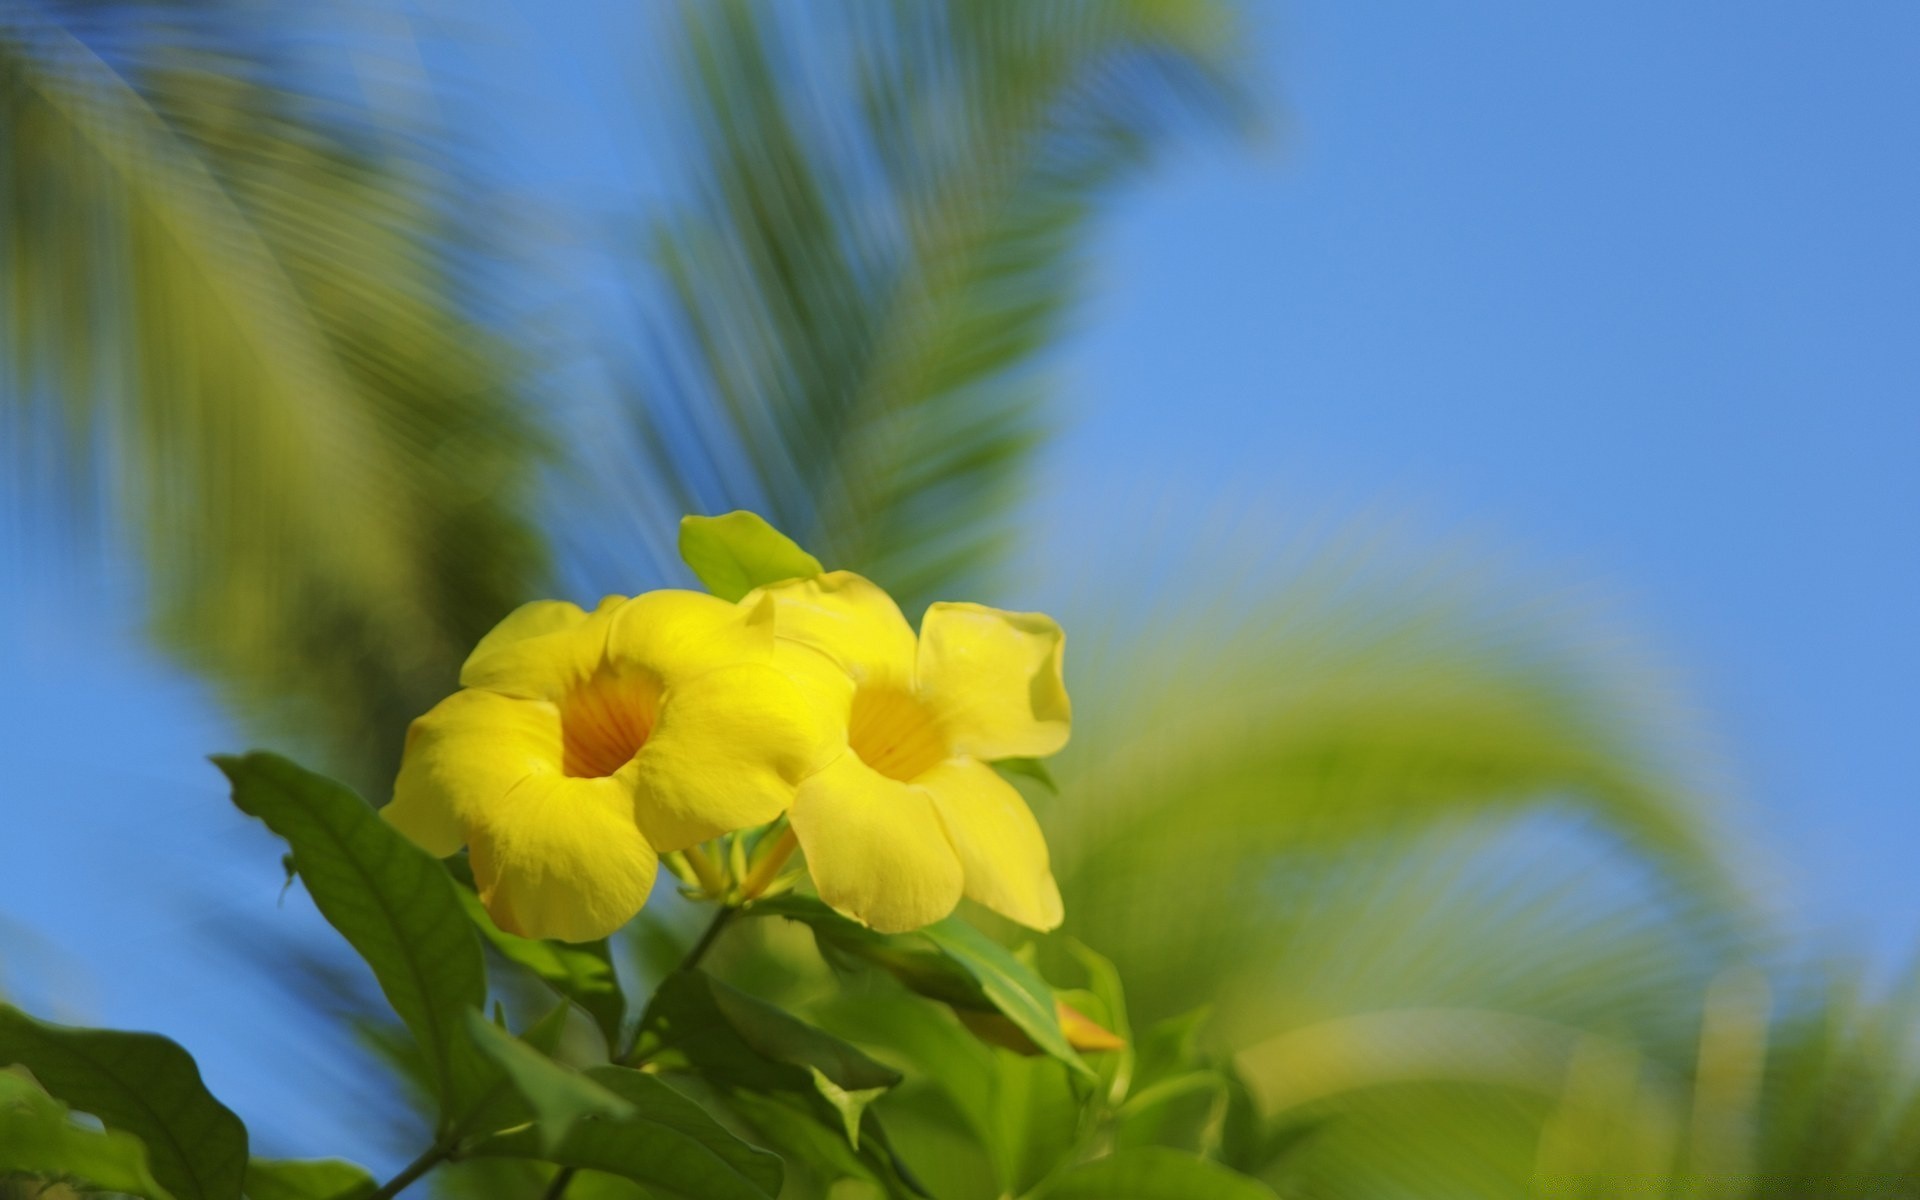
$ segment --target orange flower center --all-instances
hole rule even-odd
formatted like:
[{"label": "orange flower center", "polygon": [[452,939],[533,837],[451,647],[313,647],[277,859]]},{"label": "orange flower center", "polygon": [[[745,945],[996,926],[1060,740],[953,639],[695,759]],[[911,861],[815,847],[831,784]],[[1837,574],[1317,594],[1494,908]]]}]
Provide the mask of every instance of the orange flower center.
[{"label": "orange flower center", "polygon": [[855,693],[849,720],[849,744],[867,766],[892,779],[908,782],[948,757],[947,741],[934,714],[913,695],[897,689],[863,687]]},{"label": "orange flower center", "polygon": [[575,777],[603,777],[613,774],[629,763],[645,744],[657,720],[662,689],[658,679],[647,673],[616,673],[603,669],[582,685],[570,691],[561,705],[564,774]]}]

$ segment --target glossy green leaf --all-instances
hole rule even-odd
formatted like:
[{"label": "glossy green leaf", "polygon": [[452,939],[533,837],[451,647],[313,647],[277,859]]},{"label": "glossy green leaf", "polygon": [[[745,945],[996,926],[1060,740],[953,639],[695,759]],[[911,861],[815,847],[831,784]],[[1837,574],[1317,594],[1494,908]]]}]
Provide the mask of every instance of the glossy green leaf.
[{"label": "glossy green leaf", "polygon": [[763,1092],[811,1093],[835,1112],[850,1144],[859,1146],[862,1113],[873,1100],[901,1081],[900,1073],[875,1061],[850,1044],[773,1005],[731,987],[700,971],[678,973],[664,982],[647,1012],[648,1045],[680,1054],[707,1080],[725,1086]]},{"label": "glossy green leaf", "polygon": [[152,1034],[73,1028],[39,1021],[9,1006],[0,1005],[0,1066],[23,1065],[47,1093],[73,1109],[96,1116],[107,1129],[133,1137],[146,1147],[150,1174],[176,1200],[239,1200],[247,1161],[247,1133],[240,1120],[205,1089],[193,1059],[173,1041]]},{"label": "glossy green leaf", "polygon": [[748,1122],[755,1134],[780,1151],[796,1175],[810,1174],[823,1184],[851,1178],[872,1185],[889,1197],[927,1197],[931,1194],[895,1152],[878,1122],[869,1120],[863,1145],[855,1149],[835,1125],[822,1121],[816,1108],[793,1094],[766,1094],[737,1090],[728,1099],[735,1112]]},{"label": "glossy green leaf", "polygon": [[888,1132],[898,1138],[916,1166],[942,1184],[942,1193],[1000,1195],[995,1163],[988,1153],[999,1127],[996,1073],[1001,1055],[950,1018],[946,1007],[897,987],[844,986],[808,1006],[808,1019],[891,1062],[912,1064],[912,1076],[886,1100],[885,1119]]},{"label": "glossy green leaf", "polygon": [[1060,1027],[1054,1004],[1053,992],[1039,976],[1007,950],[958,917],[950,917],[919,932],[974,978],[989,1001],[1043,1050],[1089,1078],[1093,1073],[1068,1043]]},{"label": "glossy green leaf", "polygon": [[819,1093],[840,1116],[844,1133],[850,1145],[858,1150],[862,1117],[868,1105],[885,1093],[891,1085],[884,1085],[862,1089],[850,1089],[842,1087],[817,1068],[812,1068],[809,1072]]},{"label": "glossy green leaf", "polygon": [[900,1082],[900,1071],[882,1066],[848,1043],[782,1009],[716,980],[706,972],[682,972],[663,983],[649,1010],[663,1040],[699,1064],[745,1079],[754,1068],[747,1068],[749,1053],[757,1064],[777,1064],[796,1071],[819,1071],[832,1083],[846,1089],[884,1089]]},{"label": "glossy green leaf", "polygon": [[655,1077],[621,1067],[604,1066],[585,1071],[580,1080],[620,1102],[620,1114],[588,1114],[568,1124],[563,1136],[550,1144],[543,1141],[537,1129],[516,1129],[481,1141],[469,1153],[480,1156],[535,1157],[563,1166],[609,1172],[645,1185],[652,1193],[689,1200],[764,1200],[779,1193],[783,1175],[779,1158],[738,1139],[695,1103]]},{"label": "glossy green leaf", "polygon": [[617,1045],[625,1012],[625,999],[614,968],[606,940],[576,944],[520,937],[498,929],[475,894],[461,887],[457,893],[470,918],[488,944],[513,963],[531,971],[561,995],[581,1006],[593,1019],[611,1047]]},{"label": "glossy green leaf", "polygon": [[1031,1200],[1278,1200],[1267,1185],[1210,1161],[1176,1151],[1153,1148],[1133,1148],[1071,1168],[1052,1178],[1031,1194]]},{"label": "glossy green leaf", "polygon": [[273,754],[256,752],[240,757],[217,756],[214,760],[233,783],[235,805],[261,819],[291,845],[295,868],[320,912],[370,966],[384,995],[419,1043],[444,1115],[484,1089],[484,1073],[466,1050],[465,1014],[484,1002],[486,986],[480,942],[458,899],[456,885],[441,864],[382,820],[376,811],[346,787]]},{"label": "glossy green leaf", "polygon": [[47,1094],[23,1074],[0,1069],[0,1180],[17,1173],[43,1179],[71,1180],[89,1188],[102,1189],[152,1200],[171,1200],[170,1194],[151,1176],[144,1147],[138,1138],[114,1129],[101,1130],[83,1127],[72,1120],[68,1107]]},{"label": "glossy green leaf", "polygon": [[469,1010],[464,1017],[466,1030],[479,1054],[500,1071],[513,1095],[523,1102],[533,1121],[529,1132],[544,1154],[561,1145],[576,1124],[590,1119],[619,1120],[631,1115],[631,1106],[584,1075],[558,1062],[527,1041],[517,1038],[490,1022],[476,1010]]},{"label": "glossy green leaf", "polygon": [[808,924],[829,961],[865,961],[883,968],[917,993],[946,1003],[960,1011],[995,1011],[1005,1016],[1038,1049],[1064,1062],[1081,1075],[1093,1075],[1063,1034],[1054,1005],[1054,992],[1032,968],[959,917],[951,917],[911,934],[885,935],[859,925],[812,897],[786,896],[753,905],[748,913],[781,916]]},{"label": "glossy green leaf", "polygon": [[820,562],[754,512],[736,511],[719,516],[686,516],[681,521],[679,539],[680,554],[701,581],[716,597],[735,602],[756,587],[788,579],[815,577],[824,571]]},{"label": "glossy green leaf", "polygon": [[245,1187],[247,1200],[359,1200],[377,1189],[377,1183],[362,1167],[340,1160],[277,1160],[255,1159],[248,1164]]},{"label": "glossy green leaf", "polygon": [[746,912],[758,916],[779,916],[808,925],[822,954],[834,965],[849,969],[863,962],[879,966],[915,992],[958,1008],[990,1011],[994,1008],[972,973],[916,934],[890,935],[880,933],[847,918],[812,896],[787,895],[755,902]]}]

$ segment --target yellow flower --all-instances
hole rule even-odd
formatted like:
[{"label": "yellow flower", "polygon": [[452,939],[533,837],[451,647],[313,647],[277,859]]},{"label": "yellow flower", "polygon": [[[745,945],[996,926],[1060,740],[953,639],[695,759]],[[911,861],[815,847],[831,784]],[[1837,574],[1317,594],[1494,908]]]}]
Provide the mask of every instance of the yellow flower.
[{"label": "yellow flower", "polygon": [[656,591],[630,599],[611,595],[591,614],[567,602],[537,601],[514,611],[479,643],[461,670],[462,689],[412,723],[387,820],[429,851],[444,857],[466,844],[480,897],[499,926],[521,935],[583,941],[607,935],[633,916],[647,899],[660,853],[682,849],[725,832],[770,821],[789,807],[796,787],[837,748],[818,709],[774,665],[772,605],[736,605],[693,591]]},{"label": "yellow flower", "polygon": [[789,817],[820,896],[835,908],[886,933],[915,929],[949,915],[963,894],[1036,930],[1057,927],[1063,912],[1040,829],[1020,795],[987,764],[995,759],[1048,756],[1061,748],[1069,736],[1070,708],[1062,677],[1063,633],[1050,618],[958,603],[936,603],[926,613],[918,638],[889,595],[859,575],[836,572],[765,586],[741,601],[750,606],[772,600],[783,667],[838,719],[847,739],[841,753],[799,787]]}]

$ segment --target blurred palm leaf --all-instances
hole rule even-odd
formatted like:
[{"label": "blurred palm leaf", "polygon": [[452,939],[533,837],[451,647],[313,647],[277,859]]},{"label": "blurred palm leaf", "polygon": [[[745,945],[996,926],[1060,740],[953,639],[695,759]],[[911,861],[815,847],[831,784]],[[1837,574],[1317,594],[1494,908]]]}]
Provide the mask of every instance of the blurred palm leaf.
[{"label": "blurred palm leaf", "polygon": [[5,336],[15,461],[23,472],[57,477],[80,500],[100,496],[144,554],[158,637],[217,683],[237,713],[376,788],[387,780],[406,721],[444,693],[466,648],[540,577],[543,552],[521,508],[541,443],[511,384],[500,341],[476,322],[477,262],[459,249],[440,194],[448,179],[355,110],[296,54],[298,23],[249,6],[158,4],[109,7],[26,4],[0,14],[0,234],[6,247]]},{"label": "blurred palm leaf", "polygon": [[1173,133],[1203,117],[1238,111],[1232,20],[1225,4],[1184,0],[1105,0],[1037,5],[1013,0],[811,5],[801,10],[733,1],[685,8],[667,42],[678,48],[686,121],[672,133],[666,160],[686,182],[675,210],[653,228],[647,241],[662,282],[645,294],[648,341],[628,398],[634,442],[650,469],[636,484],[629,456],[592,485],[605,495],[634,495],[633,512],[759,510],[830,563],[881,577],[910,611],[938,595],[977,592],[1007,537],[1013,502],[1047,423],[1037,366],[1060,331],[1074,293],[1080,254],[1101,201]]},{"label": "blurred palm leaf", "polygon": [[[1144,1011],[1161,1014],[1218,997],[1226,977],[1264,976],[1294,943],[1282,932],[1320,907],[1341,906],[1340,923],[1368,919],[1384,958],[1408,948],[1392,932],[1410,913],[1423,920],[1471,861],[1462,900],[1480,907],[1466,928],[1490,931],[1490,914],[1628,911],[1619,901],[1592,907],[1610,885],[1641,906],[1660,895],[1711,925],[1743,917],[1729,834],[1700,783],[1700,752],[1660,691],[1622,668],[1620,647],[1592,648],[1573,620],[1552,617],[1491,571],[1384,550],[1358,532],[1289,566],[1250,565],[1233,545],[1170,556],[1137,548],[1158,575],[1200,583],[1117,617],[1111,596],[1075,624],[1074,689],[1095,696],[1057,768],[1064,792],[1047,817],[1080,935],[1119,957]],[[1553,904],[1554,891],[1579,886],[1567,830],[1585,830],[1612,848],[1619,880]],[[1490,857],[1487,839],[1524,821],[1538,833]],[[1370,915],[1410,891],[1401,881],[1427,877],[1433,900],[1406,894],[1407,910]],[[1285,539],[1270,532],[1250,540],[1268,561]],[[1484,981],[1486,964],[1454,962],[1451,969]],[[1486,939],[1483,952],[1504,951],[1507,940]]]},{"label": "blurred palm leaf", "polygon": [[1314,1128],[1275,1168],[1275,1185],[1322,1197],[1528,1195],[1537,1150],[1573,1060],[1596,1038],[1626,1046],[1674,1090],[1684,1090],[1698,1031],[1699,996],[1718,971],[1755,953],[1753,911],[1732,873],[1740,860],[1701,782],[1700,753],[1658,689],[1623,668],[1620,647],[1594,647],[1577,622],[1516,597],[1526,590],[1486,569],[1382,548],[1356,533],[1290,564],[1272,558],[1284,540],[1267,531],[1176,555],[1132,547],[1142,578],[1197,581],[1198,589],[1153,591],[1117,621],[1110,595],[1075,628],[1074,691],[1102,698],[1086,712],[1056,771],[1062,792],[1045,814],[1073,933],[1116,959],[1136,1022],[1212,1004],[1213,1028],[1274,1120]]}]

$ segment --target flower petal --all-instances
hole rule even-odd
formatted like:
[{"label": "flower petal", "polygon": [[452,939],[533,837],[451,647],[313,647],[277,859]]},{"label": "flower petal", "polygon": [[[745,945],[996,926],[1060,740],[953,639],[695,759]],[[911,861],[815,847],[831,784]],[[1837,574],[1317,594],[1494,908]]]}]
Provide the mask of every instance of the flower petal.
[{"label": "flower petal", "polygon": [[1019,792],[982,762],[954,758],[920,775],[914,782],[930,794],[964,868],[966,896],[1019,923],[1042,931],[1056,928],[1064,917],[1060,893],[1050,870],[1048,850],[1040,828]]},{"label": "flower petal", "polygon": [[916,786],[885,778],[848,752],[802,784],[789,816],[822,901],[881,932],[904,932],[947,917],[959,901],[963,885],[962,869],[928,794]]},{"label": "flower petal", "polygon": [[607,777],[578,779],[545,773],[528,777],[472,829],[470,861],[482,901],[500,928],[522,936],[582,943],[610,935],[643,906],[657,871],[657,855],[632,821],[632,772]]},{"label": "flower petal", "polygon": [[1063,678],[1064,635],[1058,624],[1044,614],[1008,612],[970,603],[935,603],[922,620],[916,675],[919,694],[945,723],[956,752],[985,760],[1013,757],[1041,757],[1055,753],[1067,742],[1072,714]]},{"label": "flower petal", "polygon": [[382,811],[388,821],[430,852],[442,857],[453,854],[466,839],[465,828],[504,801],[509,792],[531,774],[558,774],[561,768],[561,728],[558,708],[544,701],[512,698],[489,691],[466,689],[449,696],[411,724],[392,800]]},{"label": "flower petal", "polygon": [[668,686],[728,663],[769,660],[773,649],[772,617],[701,592],[665,588],[637,596],[612,609],[605,647],[606,663],[615,670],[645,669]]},{"label": "flower petal", "polygon": [[635,760],[638,784],[634,816],[654,847],[663,851],[678,850],[726,832],[770,821],[791,806],[796,786],[839,749],[832,723],[787,675],[769,665],[749,662],[720,667],[670,687],[662,699],[658,725]]},{"label": "flower petal", "polygon": [[769,597],[773,603],[775,637],[810,647],[827,656],[860,685],[910,687],[914,661],[914,633],[892,598],[883,590],[861,576],[837,570],[815,578],[793,580],[761,588],[742,599],[741,607],[753,607]]},{"label": "flower petal", "polygon": [[625,597],[608,595],[591,615],[570,602],[538,601],[523,605],[507,616],[477,644],[462,667],[460,682],[466,688],[481,688],[523,698],[559,701],[572,686],[593,673],[603,656],[612,611],[627,601]]}]

